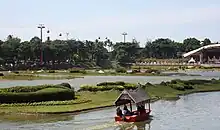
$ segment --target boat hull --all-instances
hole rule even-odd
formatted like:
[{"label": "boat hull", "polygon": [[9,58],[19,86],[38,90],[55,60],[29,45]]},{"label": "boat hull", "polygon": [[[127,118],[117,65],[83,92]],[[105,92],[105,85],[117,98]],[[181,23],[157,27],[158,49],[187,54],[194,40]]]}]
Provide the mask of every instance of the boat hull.
[{"label": "boat hull", "polygon": [[[118,122],[124,121],[125,122],[140,122],[145,121],[149,119],[149,117],[151,110],[145,110],[147,111],[140,114],[129,116],[123,116],[125,117],[121,116],[123,117],[117,116],[115,116],[115,121]],[[134,111],[134,113],[137,113],[137,111]]]}]

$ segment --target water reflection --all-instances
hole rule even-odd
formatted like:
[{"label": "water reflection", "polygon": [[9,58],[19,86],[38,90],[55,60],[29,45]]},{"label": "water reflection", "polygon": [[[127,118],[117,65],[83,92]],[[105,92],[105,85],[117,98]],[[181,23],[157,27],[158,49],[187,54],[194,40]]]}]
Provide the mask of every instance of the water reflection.
[{"label": "water reflection", "polygon": [[48,123],[60,121],[65,121],[74,120],[74,116],[72,115],[62,114],[58,115],[54,115],[38,114],[20,114],[12,113],[10,114],[0,114],[0,121],[5,122],[15,123],[18,122],[23,124],[36,123]]},{"label": "water reflection", "polygon": [[150,130],[151,128],[150,124],[151,120],[149,121],[134,123],[133,122],[130,126],[125,124],[119,125],[118,128],[114,129],[117,130]]}]

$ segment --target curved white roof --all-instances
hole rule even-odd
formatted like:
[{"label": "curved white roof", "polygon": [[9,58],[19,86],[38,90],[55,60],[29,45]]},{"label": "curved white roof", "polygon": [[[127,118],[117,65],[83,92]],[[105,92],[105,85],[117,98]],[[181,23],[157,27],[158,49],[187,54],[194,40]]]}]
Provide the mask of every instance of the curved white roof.
[{"label": "curved white roof", "polygon": [[195,53],[200,51],[204,49],[209,49],[215,47],[220,47],[220,44],[210,44],[212,45],[207,45],[199,48],[191,51],[184,54],[183,53],[183,57],[187,57],[193,54],[195,54]]}]

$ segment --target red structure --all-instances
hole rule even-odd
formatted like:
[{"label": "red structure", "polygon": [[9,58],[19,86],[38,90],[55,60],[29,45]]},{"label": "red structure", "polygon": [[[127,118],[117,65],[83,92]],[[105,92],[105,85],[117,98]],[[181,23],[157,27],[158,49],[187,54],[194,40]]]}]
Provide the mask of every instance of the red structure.
[{"label": "red structure", "polygon": [[[130,112],[132,112],[128,115],[118,115],[118,113],[115,117],[115,121],[118,122],[122,121],[127,122],[139,122],[144,121],[149,119],[150,111],[151,113],[150,104],[150,97],[146,94],[145,90],[140,87],[135,90],[124,90],[120,95],[115,102],[115,105],[118,106],[124,105],[124,106],[128,104],[130,105]],[[132,103],[133,105],[135,104],[137,108],[137,110],[132,111]],[[145,109],[146,104],[148,104],[148,109]]]}]

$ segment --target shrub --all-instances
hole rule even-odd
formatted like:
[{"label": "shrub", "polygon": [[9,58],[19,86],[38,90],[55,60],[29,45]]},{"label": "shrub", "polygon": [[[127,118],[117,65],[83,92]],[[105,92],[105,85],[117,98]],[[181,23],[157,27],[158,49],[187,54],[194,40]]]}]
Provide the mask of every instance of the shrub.
[{"label": "shrub", "polygon": [[149,69],[144,72],[146,73],[160,73],[160,71],[158,70],[153,69]]},{"label": "shrub", "polygon": [[169,85],[165,82],[163,80],[160,84],[161,85],[166,86]]},{"label": "shrub", "polygon": [[106,82],[100,83],[95,86],[91,85],[84,85],[80,86],[80,90],[78,91],[90,91],[92,92],[101,91],[116,90],[121,91],[125,89],[136,89],[137,87],[137,85],[135,84],[130,83],[126,83],[118,81],[119,82]]},{"label": "shrub", "polygon": [[152,86],[152,84],[148,82],[144,85],[147,86]]},{"label": "shrub", "polygon": [[66,87],[58,85],[41,85],[37,86],[19,86],[7,88],[2,88],[1,90],[0,88],[1,92],[5,92],[5,93],[9,92],[18,93],[30,92],[34,92],[38,91],[42,89],[49,88],[63,88],[67,89]]},{"label": "shrub", "polygon": [[184,89],[194,89],[193,86],[189,85],[184,85]]},{"label": "shrub", "polygon": [[116,71],[118,73],[126,73],[127,71],[125,68],[121,67],[119,68],[117,68]]},{"label": "shrub", "polygon": [[140,70],[139,69],[136,69],[132,70],[132,73],[140,73]]},{"label": "shrub", "polygon": [[2,73],[0,73],[0,76],[4,76],[4,74]]},{"label": "shrub", "polygon": [[36,92],[53,92],[65,90],[64,88],[47,88],[39,90]]},{"label": "shrub", "polygon": [[179,79],[174,79],[173,81],[172,79],[170,83],[173,84],[177,84],[179,81],[179,83],[183,82]]},{"label": "shrub", "polygon": [[125,82],[121,81],[118,81],[114,82],[106,82],[98,83],[97,86],[106,86],[117,85],[124,86],[125,84]]},{"label": "shrub", "polygon": [[118,86],[114,87],[114,90],[123,91],[125,89],[124,86]]},{"label": "shrub", "polygon": [[0,93],[0,103],[30,103],[34,102],[51,101],[59,101],[70,100],[74,99],[75,95],[74,91],[73,91],[70,89],[53,89],[53,91],[49,91],[47,87],[47,92],[45,89],[45,91],[31,92],[13,93],[14,92]]},{"label": "shrub", "polygon": [[13,71],[13,73],[18,74],[20,73],[17,71]]},{"label": "shrub", "polygon": [[77,69],[75,70],[70,70],[70,73],[79,73],[86,74],[86,71],[84,70]]},{"label": "shrub", "polygon": [[[123,86],[125,89],[133,89],[133,90],[137,88],[137,85],[135,84],[128,83]],[[122,85],[121,84],[121,86],[122,86]]]},{"label": "shrub", "polygon": [[49,70],[49,73],[55,73],[55,70]]},{"label": "shrub", "polygon": [[103,91],[116,90],[121,91],[125,89],[135,89],[138,87],[134,84],[127,84],[123,86],[122,85],[118,85],[104,86],[97,86],[87,85],[83,85],[81,86],[79,91],[91,91],[89,92]]},{"label": "shrub", "polygon": [[194,80],[182,81],[182,82],[187,85],[197,85],[209,83],[213,82],[210,80],[204,80],[196,79],[192,79]]},{"label": "shrub", "polygon": [[72,88],[70,84],[68,83],[61,83],[60,85],[70,89]]},{"label": "shrub", "polygon": [[185,90],[184,86],[177,84],[172,84],[171,86],[172,88],[177,90],[184,91]]}]

